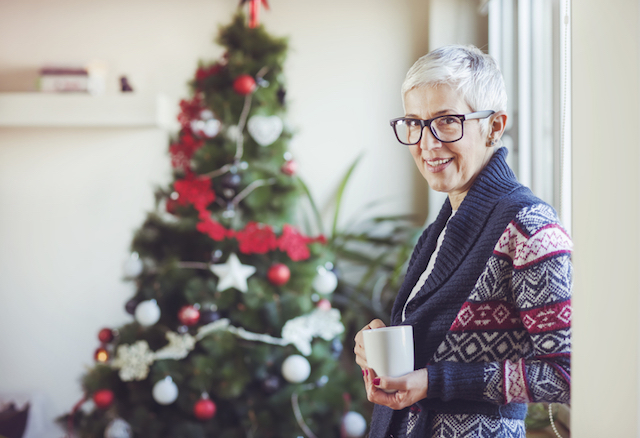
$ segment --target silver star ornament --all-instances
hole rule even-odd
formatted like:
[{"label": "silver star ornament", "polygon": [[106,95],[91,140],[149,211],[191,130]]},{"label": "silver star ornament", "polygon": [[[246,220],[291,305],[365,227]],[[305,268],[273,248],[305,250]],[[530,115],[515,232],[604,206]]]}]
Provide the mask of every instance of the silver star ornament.
[{"label": "silver star ornament", "polygon": [[231,253],[226,263],[220,264],[215,264],[210,267],[211,271],[219,278],[217,289],[223,291],[232,288],[234,288],[244,293],[248,291],[247,279],[256,272],[256,268],[254,266],[241,264],[236,254]]}]

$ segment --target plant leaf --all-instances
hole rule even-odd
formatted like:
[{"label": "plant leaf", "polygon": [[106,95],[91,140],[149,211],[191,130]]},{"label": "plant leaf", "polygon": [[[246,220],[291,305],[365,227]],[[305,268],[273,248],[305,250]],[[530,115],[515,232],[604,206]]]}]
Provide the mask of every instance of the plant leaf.
[{"label": "plant leaf", "polygon": [[295,178],[302,188],[306,195],[309,201],[310,205],[315,217],[316,224],[321,234],[325,233],[324,232],[324,227],[323,223],[322,218],[315,202],[308,187],[300,177]]},{"label": "plant leaf", "polygon": [[337,229],[339,214],[341,207],[342,197],[347,184],[356,166],[361,159],[363,155],[361,154],[354,161],[343,178],[338,188],[336,199],[336,205],[332,227],[331,238],[335,237]]}]

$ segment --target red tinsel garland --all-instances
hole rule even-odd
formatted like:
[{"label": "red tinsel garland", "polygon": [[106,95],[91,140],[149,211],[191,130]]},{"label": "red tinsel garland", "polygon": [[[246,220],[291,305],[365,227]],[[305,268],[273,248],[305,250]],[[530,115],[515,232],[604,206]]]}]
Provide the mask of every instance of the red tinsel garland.
[{"label": "red tinsel garland", "polygon": [[292,261],[307,260],[310,256],[309,243],[317,242],[326,243],[326,239],[322,236],[311,238],[301,233],[288,223],[284,225],[281,236],[277,237],[271,226],[254,222],[249,222],[244,229],[238,231],[230,230],[211,218],[211,213],[205,208],[217,198],[211,187],[211,179],[207,177],[198,177],[188,170],[186,178],[174,181],[174,188],[178,195],[176,202],[180,205],[193,205],[198,212],[199,221],[195,228],[200,232],[208,236],[215,241],[221,241],[228,238],[235,238],[238,242],[239,251],[244,254],[264,254],[277,249],[287,254]]},{"label": "red tinsel garland", "polygon": [[196,93],[191,100],[181,100],[179,105],[180,105],[181,110],[177,117],[178,120],[183,127],[188,127],[193,119],[194,120],[199,118],[201,111],[206,108],[203,106],[202,97],[200,93]]},{"label": "red tinsel garland", "polygon": [[210,218],[206,213],[201,211],[199,216],[201,221],[196,225],[196,229],[200,232],[207,235],[215,241],[221,241],[228,237],[228,230],[223,226],[219,223]]},{"label": "red tinsel garland", "polygon": [[190,170],[190,161],[195,152],[204,145],[204,140],[196,138],[189,129],[185,128],[181,131],[181,134],[177,142],[171,144],[169,149],[171,156],[171,162],[173,167],[177,169]]},{"label": "red tinsel garland", "polygon": [[310,254],[307,244],[314,240],[308,237],[303,235],[290,225],[286,224],[283,228],[283,232],[278,241],[278,249],[283,252],[286,252],[289,257],[294,261],[305,260],[309,258]]},{"label": "red tinsel garland", "polygon": [[238,242],[239,251],[244,254],[265,254],[276,249],[286,253],[292,261],[300,261],[308,259],[310,255],[308,244],[316,242],[326,244],[326,238],[322,235],[313,239],[304,235],[288,224],[284,224],[282,236],[277,237],[271,226],[250,221],[245,228],[239,231],[229,230],[211,218],[208,211],[200,208],[199,213],[200,222],[196,225],[196,229],[216,241],[221,241],[228,238],[235,238]]},{"label": "red tinsel garland", "polygon": [[216,63],[207,67],[203,66],[198,67],[196,71],[195,77],[196,81],[201,81],[206,79],[209,77],[218,73],[222,70],[223,66],[220,64]]},{"label": "red tinsel garland", "polygon": [[180,144],[173,144],[170,146],[171,160],[171,164],[173,168],[177,169],[186,170],[190,169],[191,158],[181,149]]},{"label": "red tinsel garland", "polygon": [[185,205],[192,204],[198,211],[205,210],[207,206],[216,199],[215,194],[211,188],[210,178],[204,177],[195,178],[192,174],[188,174],[185,179],[175,181],[174,188],[179,195],[177,201],[181,205]]},{"label": "red tinsel garland", "polygon": [[235,233],[235,237],[239,244],[239,251],[245,254],[264,254],[277,248],[277,243],[276,236],[271,226],[250,222],[244,229]]}]

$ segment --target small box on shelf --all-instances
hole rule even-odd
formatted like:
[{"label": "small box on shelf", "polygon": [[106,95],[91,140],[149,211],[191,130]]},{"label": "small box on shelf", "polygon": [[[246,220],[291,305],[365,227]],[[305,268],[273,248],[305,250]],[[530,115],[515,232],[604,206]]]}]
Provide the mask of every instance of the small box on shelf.
[{"label": "small box on shelf", "polygon": [[63,93],[73,92],[88,93],[89,89],[90,79],[88,71],[84,68],[64,67],[43,67],[40,71],[38,88],[41,92],[54,93],[58,92]]}]

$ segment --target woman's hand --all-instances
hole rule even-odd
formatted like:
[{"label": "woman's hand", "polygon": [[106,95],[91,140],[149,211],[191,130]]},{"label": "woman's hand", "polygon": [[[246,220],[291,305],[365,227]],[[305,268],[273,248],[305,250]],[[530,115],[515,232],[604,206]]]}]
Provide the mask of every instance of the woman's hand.
[{"label": "woman's hand", "polygon": [[[399,410],[412,405],[418,401],[426,398],[428,386],[428,373],[426,368],[411,372],[403,376],[394,378],[390,377],[377,377],[374,370],[368,367],[363,340],[363,331],[371,329],[379,328],[387,326],[381,320],[377,319],[372,321],[356,334],[354,352],[356,356],[356,363],[361,367],[368,400],[377,404],[389,407],[395,410]],[[383,389],[395,392],[389,393],[383,391]]]},{"label": "woman's hand", "polygon": [[[428,373],[426,368],[422,368],[400,377],[377,377],[372,369],[365,370],[364,377],[368,401],[388,407],[395,410],[399,410],[412,405],[427,397],[428,381]],[[388,393],[382,390],[394,391],[396,392]]]},{"label": "woman's hand", "polygon": [[364,376],[368,367],[367,364],[363,340],[363,331],[376,328],[387,327],[382,320],[378,319],[374,319],[367,325],[356,334],[354,341],[355,341],[354,352],[356,356],[356,362],[361,368]]}]

